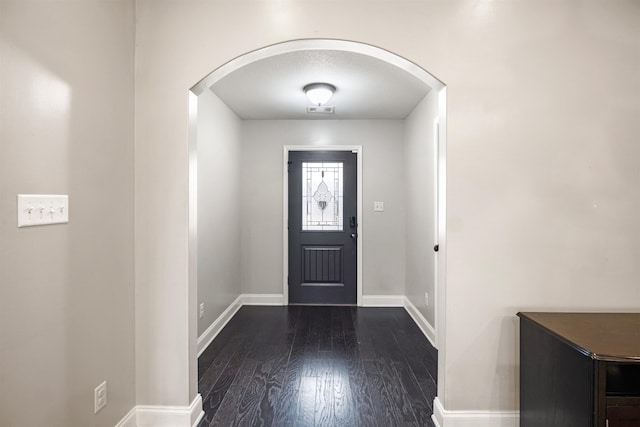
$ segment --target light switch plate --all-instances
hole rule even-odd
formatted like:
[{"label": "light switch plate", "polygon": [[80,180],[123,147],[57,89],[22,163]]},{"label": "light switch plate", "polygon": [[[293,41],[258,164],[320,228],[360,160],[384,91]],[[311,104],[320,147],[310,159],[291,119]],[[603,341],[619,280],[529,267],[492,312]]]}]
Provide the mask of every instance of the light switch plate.
[{"label": "light switch plate", "polygon": [[23,227],[41,225],[67,223],[69,222],[69,199],[68,195],[35,195],[19,194],[17,198],[17,217],[18,227]]},{"label": "light switch plate", "polygon": [[374,201],[374,209],[373,207],[374,212],[383,212],[384,210],[384,202],[380,201]]}]

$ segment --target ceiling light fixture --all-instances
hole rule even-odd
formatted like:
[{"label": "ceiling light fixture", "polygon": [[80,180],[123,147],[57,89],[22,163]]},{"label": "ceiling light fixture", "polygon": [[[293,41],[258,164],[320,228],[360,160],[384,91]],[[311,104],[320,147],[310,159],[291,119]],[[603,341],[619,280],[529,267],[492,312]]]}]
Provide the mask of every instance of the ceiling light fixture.
[{"label": "ceiling light fixture", "polygon": [[312,83],[304,86],[303,90],[311,102],[315,105],[321,106],[327,102],[332,96],[336,90],[336,87],[330,84],[326,83]]}]

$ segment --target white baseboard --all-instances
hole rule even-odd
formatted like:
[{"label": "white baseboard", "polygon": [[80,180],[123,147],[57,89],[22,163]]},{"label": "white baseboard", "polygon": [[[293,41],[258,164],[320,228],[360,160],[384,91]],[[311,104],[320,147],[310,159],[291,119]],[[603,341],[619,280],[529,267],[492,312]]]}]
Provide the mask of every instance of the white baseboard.
[{"label": "white baseboard", "polygon": [[284,294],[242,294],[237,297],[211,325],[207,329],[197,340],[198,357],[202,354],[229,321],[243,305],[255,305],[278,306],[284,305]]},{"label": "white baseboard", "polygon": [[115,425],[115,427],[196,427],[204,416],[203,405],[201,394],[197,394],[190,406],[147,406],[139,405],[132,408],[124,418]]},{"label": "white baseboard", "polygon": [[240,296],[242,305],[261,305],[280,306],[285,305],[284,294],[242,294]]},{"label": "white baseboard", "polygon": [[204,415],[202,407],[202,398],[200,394],[197,394],[190,406],[138,406],[135,408],[136,412],[136,427],[196,427]]},{"label": "white baseboard", "polygon": [[432,419],[437,427],[519,427],[519,411],[451,411],[444,409],[438,397],[434,401],[434,412]]},{"label": "white baseboard", "polygon": [[406,310],[430,342],[435,348],[438,348],[436,344],[437,343],[436,334],[435,328],[428,322],[422,314],[412,302],[406,297],[404,297],[404,306]]},{"label": "white baseboard", "polygon": [[241,307],[243,305],[242,300],[242,295],[239,295],[224,311],[207,329],[197,340],[197,355],[200,356],[229,321]]},{"label": "white baseboard", "polygon": [[197,393],[195,398],[190,407],[190,415],[191,427],[197,427],[200,422],[204,417],[205,414],[203,408],[203,402],[201,394]]},{"label": "white baseboard", "polygon": [[403,307],[405,297],[402,295],[362,295],[362,305],[365,307]]},{"label": "white baseboard", "polygon": [[134,406],[125,416],[125,417],[116,424],[115,427],[137,427],[136,420],[136,409],[138,409]]}]

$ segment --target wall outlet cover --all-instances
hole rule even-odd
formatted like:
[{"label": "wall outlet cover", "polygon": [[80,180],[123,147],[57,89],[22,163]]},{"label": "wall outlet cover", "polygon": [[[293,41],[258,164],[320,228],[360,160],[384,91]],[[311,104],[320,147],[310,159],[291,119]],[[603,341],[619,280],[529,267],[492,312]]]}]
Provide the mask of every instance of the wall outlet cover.
[{"label": "wall outlet cover", "polygon": [[94,413],[98,413],[107,403],[107,383],[108,382],[104,381],[94,389]]}]

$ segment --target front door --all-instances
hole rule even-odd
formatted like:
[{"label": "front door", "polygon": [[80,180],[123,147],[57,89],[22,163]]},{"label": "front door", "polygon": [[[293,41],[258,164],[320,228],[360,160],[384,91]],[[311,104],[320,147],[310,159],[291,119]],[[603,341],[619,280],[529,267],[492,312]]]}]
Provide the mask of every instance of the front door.
[{"label": "front door", "polygon": [[350,151],[291,151],[289,155],[288,223],[289,255],[289,304],[357,304],[357,154]]}]

